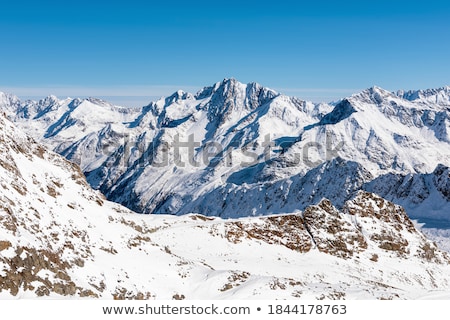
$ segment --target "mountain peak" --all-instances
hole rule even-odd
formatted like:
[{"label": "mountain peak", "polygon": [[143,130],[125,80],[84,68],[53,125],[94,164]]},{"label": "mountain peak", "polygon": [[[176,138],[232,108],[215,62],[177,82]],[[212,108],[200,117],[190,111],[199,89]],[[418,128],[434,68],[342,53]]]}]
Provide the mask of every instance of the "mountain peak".
[{"label": "mountain peak", "polygon": [[226,78],[219,82],[215,83],[214,87],[214,91],[217,92],[223,92],[224,94],[229,93],[235,92],[241,88],[245,87],[245,85],[234,78]]},{"label": "mountain peak", "polygon": [[375,85],[367,89],[362,91],[362,93],[367,94],[372,98],[376,100],[377,101],[387,97],[393,96],[393,93],[390,91],[386,90],[383,88]]},{"label": "mountain peak", "polygon": [[18,99],[16,96],[2,91],[0,91],[0,97],[14,97]]},{"label": "mountain peak", "polygon": [[215,87],[218,88],[222,86],[228,86],[243,85],[243,83],[239,82],[236,78],[230,77],[232,78],[224,78],[222,81],[218,82],[215,83]]},{"label": "mountain peak", "polygon": [[190,100],[194,99],[194,97],[191,93],[183,91],[184,90],[178,90],[175,92],[170,96],[166,98],[165,99],[165,104],[168,105],[169,105],[180,100]]},{"label": "mountain peak", "polygon": [[0,108],[4,108],[5,111],[10,111],[12,108],[13,110],[15,105],[16,106],[20,104],[20,99],[16,96],[11,94],[5,93],[0,91]]},{"label": "mountain peak", "polygon": [[84,100],[85,101],[87,101],[93,104],[101,106],[113,107],[114,106],[110,103],[102,99],[94,97],[89,97]]},{"label": "mountain peak", "polygon": [[53,95],[49,95],[43,99],[40,100],[40,103],[42,100],[42,104],[46,104],[59,102],[59,100],[57,96]]},{"label": "mountain peak", "polygon": [[390,92],[386,90],[379,86],[375,85],[373,85],[373,86],[367,89],[368,90],[371,92],[388,92],[388,93]]},{"label": "mountain peak", "polygon": [[397,96],[402,98],[413,102],[417,102],[428,105],[433,104],[446,107],[450,106],[450,86],[446,86],[435,89],[413,90],[406,91],[402,90],[397,91]]},{"label": "mountain peak", "polygon": [[198,92],[195,96],[196,99],[201,99],[217,94],[224,96],[228,96],[233,95],[239,92],[245,93],[246,92],[264,92],[265,95],[270,95],[272,98],[280,94],[279,93],[271,89],[264,87],[260,84],[256,82],[251,82],[247,84],[240,82],[234,78],[224,78],[222,81],[218,82],[211,86],[205,87]]}]

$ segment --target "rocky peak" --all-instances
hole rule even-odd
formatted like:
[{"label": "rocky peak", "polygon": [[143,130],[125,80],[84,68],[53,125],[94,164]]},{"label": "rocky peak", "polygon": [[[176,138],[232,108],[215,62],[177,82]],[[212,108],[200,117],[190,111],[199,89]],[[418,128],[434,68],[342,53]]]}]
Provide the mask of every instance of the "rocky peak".
[{"label": "rocky peak", "polygon": [[112,107],[114,106],[110,103],[102,99],[94,97],[89,97],[85,100],[91,103],[99,106]]},{"label": "rocky peak", "polygon": [[357,109],[352,105],[351,101],[347,99],[344,99],[338,103],[331,112],[323,116],[324,117],[320,120],[319,125],[326,125],[339,123],[341,121],[349,117],[355,112],[357,112]]},{"label": "rocky peak", "polygon": [[318,205],[307,207],[303,213],[306,228],[310,234],[318,250],[322,252],[342,258],[347,259],[367,249],[367,243],[362,233],[359,232],[348,218],[341,212],[335,208],[329,200],[324,199]]},{"label": "rocky peak", "polygon": [[60,101],[57,97],[53,95],[50,95],[45,98],[38,101],[37,100],[36,106],[37,104],[38,109],[42,110],[50,108],[53,110],[59,106],[60,105]]},{"label": "rocky peak", "polygon": [[195,96],[198,99],[209,97],[209,100],[205,107],[207,109],[209,121],[218,127],[230,120],[234,119],[236,121],[247,115],[252,111],[268,102],[278,95],[275,91],[263,87],[256,83],[245,84],[241,83],[232,77],[231,79],[225,79],[221,82],[216,83],[213,87],[209,87],[205,88]]},{"label": "rocky peak", "polygon": [[198,99],[203,99],[209,97],[211,97],[214,93],[219,92],[223,95],[225,91],[226,92],[230,90],[232,91],[235,87],[242,84],[235,79],[233,78],[225,78],[220,82],[216,82],[214,85],[205,87],[196,93],[195,98]]},{"label": "rocky peak", "polygon": [[392,98],[396,96],[393,93],[382,88],[377,86],[372,87],[364,90],[358,93],[354,94],[349,98],[348,99],[352,101],[355,101],[361,103],[365,103],[374,104],[378,105],[383,103],[383,102]]},{"label": "rocky peak", "polygon": [[405,258],[413,256],[429,261],[440,263],[449,264],[450,260],[447,254],[439,251],[435,244],[430,241],[420,232],[415,227],[403,208],[374,194],[362,191],[360,191],[356,197],[345,204],[343,211],[351,217],[359,231],[378,248],[390,252],[399,257]]},{"label": "rocky peak", "polygon": [[431,107],[438,110],[448,111],[450,106],[450,86],[445,86],[443,87],[434,89],[416,90],[411,90],[407,91],[401,90],[397,91],[396,95],[401,98],[427,107]]},{"label": "rocky peak", "polygon": [[16,96],[11,94],[5,93],[0,91],[0,106],[7,107],[7,106],[12,104],[16,104],[20,102],[20,99]]},{"label": "rocky peak", "polygon": [[182,100],[193,100],[194,98],[194,97],[191,93],[185,92],[182,90],[178,90],[170,96],[165,99],[165,105],[167,106]]}]

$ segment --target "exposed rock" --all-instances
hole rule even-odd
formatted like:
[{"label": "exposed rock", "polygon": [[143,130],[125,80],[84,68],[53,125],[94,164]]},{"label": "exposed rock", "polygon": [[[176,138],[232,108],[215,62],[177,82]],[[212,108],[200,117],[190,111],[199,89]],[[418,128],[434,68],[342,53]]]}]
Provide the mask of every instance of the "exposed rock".
[{"label": "exposed rock", "polygon": [[316,206],[311,206],[306,209],[303,214],[305,222],[306,228],[311,235],[319,251],[343,258],[348,258],[366,249],[367,245],[366,241],[363,236],[343,213],[339,212],[328,200],[323,200]]},{"label": "exposed rock", "polygon": [[256,239],[271,244],[278,244],[299,252],[308,252],[313,245],[310,236],[305,228],[303,218],[299,215],[286,215],[280,216],[264,217],[257,219],[250,224],[238,221],[225,223],[225,238],[234,243],[240,242],[244,239]]},{"label": "exposed rock", "polygon": [[11,242],[7,241],[2,241],[4,240],[0,241],[0,251],[2,251],[6,249],[7,249],[12,246]]}]

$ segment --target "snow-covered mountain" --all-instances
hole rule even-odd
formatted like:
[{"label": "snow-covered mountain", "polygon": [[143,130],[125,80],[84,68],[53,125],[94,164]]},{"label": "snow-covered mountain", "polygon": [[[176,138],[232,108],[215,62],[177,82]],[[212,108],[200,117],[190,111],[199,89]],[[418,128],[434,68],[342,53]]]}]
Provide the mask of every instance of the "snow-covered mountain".
[{"label": "snow-covered mountain", "polygon": [[415,102],[417,102],[424,105],[429,106],[437,105],[445,107],[450,107],[450,86],[440,88],[436,89],[418,90],[412,90],[406,91],[400,90],[397,92],[397,96]]},{"label": "snow-covered mountain", "polygon": [[450,258],[416,229],[402,208],[373,194],[361,191],[338,210],[326,198],[300,213],[224,220],[195,214],[181,216],[153,215],[137,215],[120,205],[105,200],[99,192],[90,188],[78,166],[50,151],[19,130],[1,114],[0,117],[0,297],[67,297],[157,299],[276,299],[307,298],[311,299],[372,298],[410,299],[450,297]]},{"label": "snow-covered mountain", "polygon": [[[169,191],[176,192],[175,187],[193,192],[200,181],[210,189],[221,182],[221,178],[234,172],[241,167],[242,162],[262,161],[236,151],[245,146],[255,148],[256,157],[260,158],[264,144],[273,140],[283,142],[288,134],[295,138],[307,124],[317,121],[325,113],[331,110],[330,106],[314,104],[280,95],[255,83],[244,85],[233,79],[227,79],[193,95],[179,91],[169,97],[150,104],[142,109],[132,109],[116,108],[105,104],[93,105],[91,100],[72,100],[54,101],[50,98],[37,102],[25,102],[22,108],[5,107],[10,118],[21,128],[62,155],[80,165],[87,176],[89,183],[106,194],[108,198],[125,204],[131,208],[141,212],[152,212],[167,195]],[[185,157],[186,146],[180,153],[184,158],[177,161],[173,145],[177,138],[181,145],[192,138],[195,166],[191,165],[194,161]],[[165,155],[167,163],[157,164]],[[49,112],[22,111],[44,109]],[[147,181],[152,181],[151,187]]]},{"label": "snow-covered mountain", "polygon": [[[266,182],[247,184],[242,177],[242,173],[231,175],[225,183],[206,193],[197,199],[184,199],[176,194],[171,195],[158,210],[165,212],[177,212],[181,214],[192,212],[201,212],[206,215],[227,218],[239,216],[251,216],[297,212],[302,211],[312,204],[317,204],[324,198],[328,198],[337,208],[342,208],[345,202],[362,190],[365,183],[373,179],[372,175],[358,163],[344,160],[340,157],[328,161],[309,171],[304,175],[296,175],[273,182]],[[176,204],[187,202],[183,207],[175,208]]]},{"label": "snow-covered mountain", "polygon": [[[366,184],[375,179],[370,190],[378,190],[386,184],[381,178],[399,175],[430,174],[440,165],[450,166],[450,99],[449,88],[393,93],[374,86],[332,105],[310,103],[294,97],[288,97],[255,83],[243,84],[234,79],[226,79],[194,94],[179,91],[139,109],[119,108],[102,101],[91,99],[71,99],[61,100],[51,97],[38,102],[21,102],[16,98],[4,95],[0,102],[10,118],[21,128],[68,159],[80,165],[91,186],[102,191],[108,199],[120,203],[137,212],[183,214],[191,212],[229,217],[295,212],[317,203],[324,197],[331,199],[339,208]],[[414,217],[424,214],[421,208],[408,206],[397,197],[390,197],[394,201],[400,201]],[[444,204],[434,214],[450,220]],[[379,188],[373,185],[378,181],[382,184]]]},{"label": "snow-covered mountain", "polygon": [[90,163],[97,160],[96,155],[100,158],[99,162],[105,159],[104,152],[96,152],[93,142],[94,136],[106,145],[112,140],[121,142],[124,132],[124,122],[134,120],[140,113],[139,109],[117,107],[99,99],[92,98],[82,99],[74,99],[68,98],[61,101],[54,96],[50,96],[40,101],[26,101],[22,102],[16,97],[0,93],[0,104],[6,113],[21,129],[59,153],[64,153],[66,149],[81,140],[89,140],[90,144],[82,146],[86,147],[83,157],[74,155],[66,158],[83,165],[83,170],[88,166],[84,163]]}]

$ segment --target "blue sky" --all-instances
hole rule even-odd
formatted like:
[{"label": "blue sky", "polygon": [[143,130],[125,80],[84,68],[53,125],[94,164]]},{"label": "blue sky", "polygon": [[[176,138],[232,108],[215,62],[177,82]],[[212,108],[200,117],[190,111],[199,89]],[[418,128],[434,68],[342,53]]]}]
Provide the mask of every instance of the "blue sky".
[{"label": "blue sky", "polygon": [[444,1],[313,1],[273,1],[269,3],[258,1],[169,1],[154,3],[150,1],[80,1],[68,2],[54,1],[1,1],[0,10],[0,89],[25,98],[55,94],[61,98],[93,96],[102,97],[119,104],[142,105],[159,96],[169,94],[177,89],[184,89],[192,92],[228,77],[233,77],[244,83],[255,81],[284,93],[315,101],[331,101],[376,84],[389,90],[428,88],[450,85],[450,1]]}]

